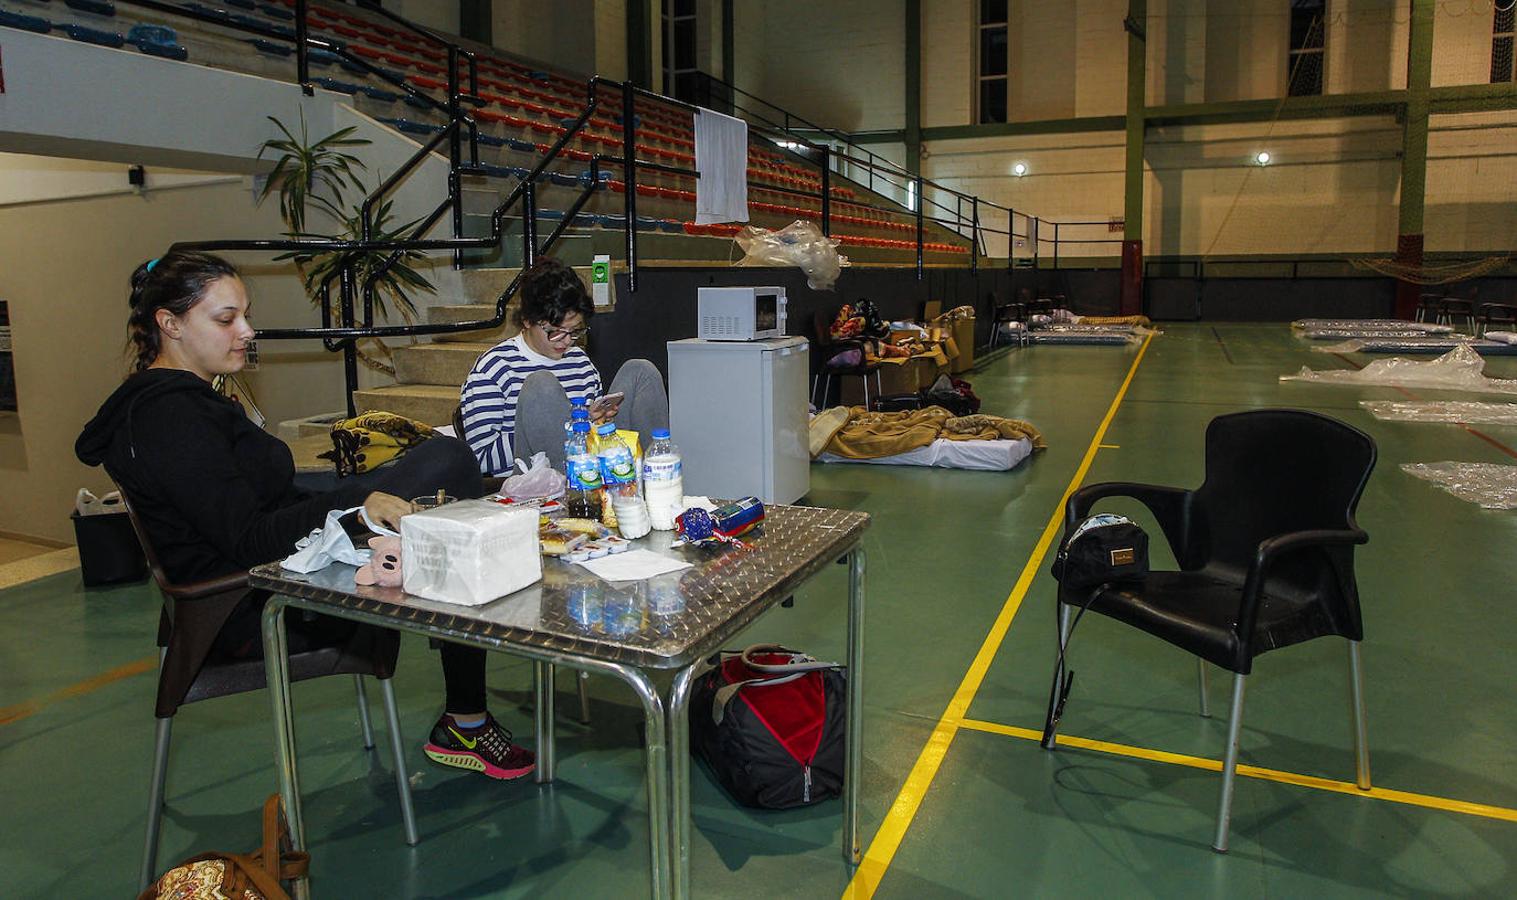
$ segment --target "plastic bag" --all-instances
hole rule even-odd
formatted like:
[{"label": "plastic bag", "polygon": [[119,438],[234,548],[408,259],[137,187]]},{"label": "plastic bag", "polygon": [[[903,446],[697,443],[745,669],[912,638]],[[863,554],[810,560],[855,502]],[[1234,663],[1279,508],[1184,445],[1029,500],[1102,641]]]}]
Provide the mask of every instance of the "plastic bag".
[{"label": "plastic bag", "polygon": [[[296,544],[297,551],[282,561],[281,568],[299,573],[312,573],[336,562],[359,566],[369,563],[370,550],[356,548],[350,536],[339,520],[345,515],[357,511],[362,515],[362,506],[344,510],[335,510],[328,512],[322,529],[316,529]],[[366,514],[363,522],[369,523]]]},{"label": "plastic bag", "polygon": [[545,452],[535,453],[529,463],[518,458],[514,462],[520,473],[504,479],[499,492],[507,498],[518,501],[541,498],[554,499],[564,496],[566,484],[566,476],[551,465]]},{"label": "plastic bag", "polygon": [[1456,497],[1489,509],[1517,509],[1517,466],[1500,464],[1445,461],[1434,463],[1405,463],[1400,467],[1409,474],[1435,483]]},{"label": "plastic bag", "polygon": [[76,511],[79,516],[87,516],[122,512],[125,508],[119,491],[113,491],[99,497],[88,489],[80,488],[76,495]]},{"label": "plastic bag", "polygon": [[734,237],[746,256],[736,264],[742,266],[775,266],[796,265],[806,273],[808,286],[814,290],[832,290],[843,267],[850,265],[848,259],[837,252],[840,240],[824,237],[817,225],[808,221],[798,220],[785,228],[775,231],[754,226],[746,226]]},{"label": "plastic bag", "polygon": [[1280,381],[1301,381],[1355,385],[1389,385],[1416,388],[1460,390],[1489,393],[1517,394],[1517,380],[1491,379],[1483,375],[1484,361],[1477,352],[1462,344],[1442,356],[1430,361],[1420,361],[1397,357],[1373,361],[1360,370],[1333,370],[1315,371],[1305,366],[1295,375],[1280,376]]},{"label": "plastic bag", "polygon": [[1360,405],[1378,419],[1391,421],[1435,423],[1453,423],[1473,425],[1517,425],[1517,403],[1490,403],[1463,401],[1360,401]]}]

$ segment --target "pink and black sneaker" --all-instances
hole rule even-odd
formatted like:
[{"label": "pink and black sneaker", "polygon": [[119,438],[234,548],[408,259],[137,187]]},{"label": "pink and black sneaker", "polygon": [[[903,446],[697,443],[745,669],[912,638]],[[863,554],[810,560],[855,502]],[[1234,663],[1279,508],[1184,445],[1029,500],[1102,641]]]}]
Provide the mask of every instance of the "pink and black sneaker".
[{"label": "pink and black sneaker", "polygon": [[450,715],[444,714],[433,728],[429,740],[423,748],[429,758],[440,764],[482,772],[489,777],[502,780],[513,780],[530,774],[535,769],[535,758],[533,752],[512,743],[512,735],[487,713],[485,723],[473,728],[462,728]]}]

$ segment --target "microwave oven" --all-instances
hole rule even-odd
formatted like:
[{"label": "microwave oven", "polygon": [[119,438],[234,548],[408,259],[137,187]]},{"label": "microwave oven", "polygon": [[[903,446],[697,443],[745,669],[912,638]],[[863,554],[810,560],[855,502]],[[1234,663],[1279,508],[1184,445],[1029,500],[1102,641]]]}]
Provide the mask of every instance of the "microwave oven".
[{"label": "microwave oven", "polygon": [[698,292],[698,338],[704,340],[729,341],[751,341],[782,337],[786,331],[786,293],[784,287],[699,287]]}]

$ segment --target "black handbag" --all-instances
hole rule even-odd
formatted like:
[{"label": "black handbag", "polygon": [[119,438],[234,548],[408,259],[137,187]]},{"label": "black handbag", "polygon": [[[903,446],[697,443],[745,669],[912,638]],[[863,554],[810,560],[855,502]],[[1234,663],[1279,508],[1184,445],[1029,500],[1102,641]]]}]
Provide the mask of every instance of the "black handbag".
[{"label": "black handbag", "polygon": [[752,645],[740,653],[725,651],[712,660],[715,667],[696,678],[689,706],[691,752],[705,761],[723,788],[741,805],[760,808],[783,809],[812,804],[841,795],[846,759],[846,679],[842,667],[775,645]]},{"label": "black handbag", "polygon": [[1085,589],[1107,583],[1139,579],[1149,574],[1148,537],[1141,527],[1122,515],[1101,514],[1083,520],[1062,543],[1052,566],[1052,574],[1064,588]]}]

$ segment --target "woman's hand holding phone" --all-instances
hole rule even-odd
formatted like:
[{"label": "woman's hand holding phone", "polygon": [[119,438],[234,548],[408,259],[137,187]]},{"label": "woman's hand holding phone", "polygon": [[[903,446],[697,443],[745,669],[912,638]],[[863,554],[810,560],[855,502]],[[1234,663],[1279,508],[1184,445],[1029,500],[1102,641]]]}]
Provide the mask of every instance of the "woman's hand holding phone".
[{"label": "woman's hand holding phone", "polygon": [[615,419],[624,395],[622,391],[601,396],[592,401],[589,406],[589,411],[592,422],[598,424]]}]

